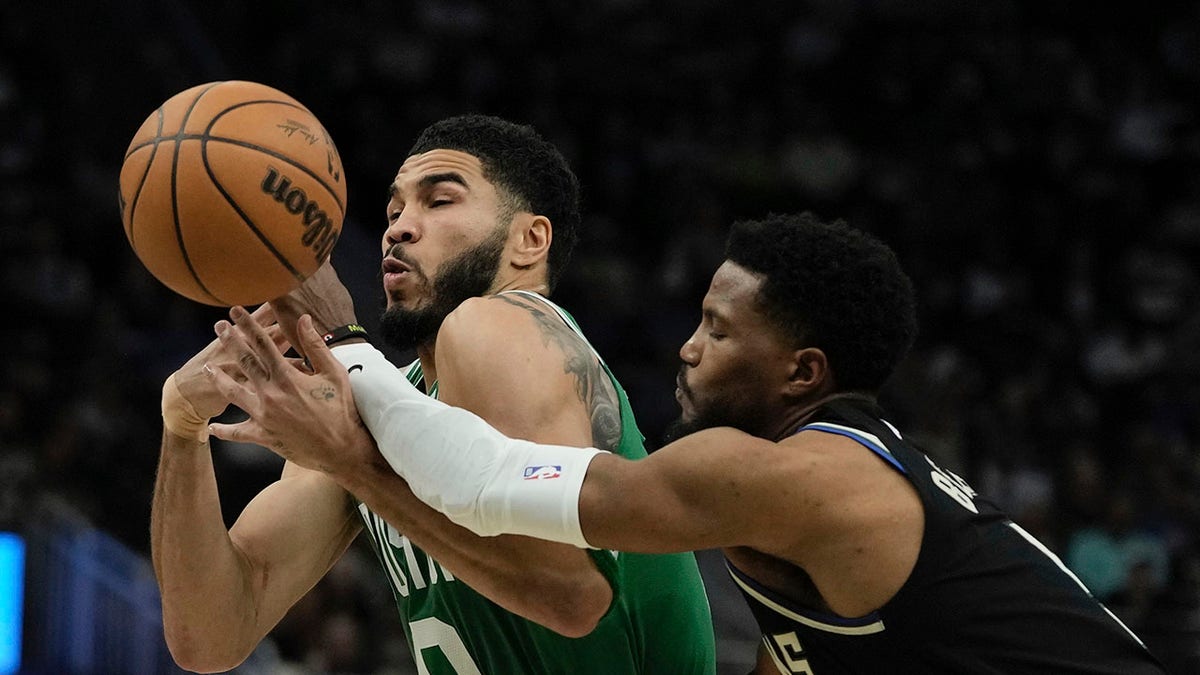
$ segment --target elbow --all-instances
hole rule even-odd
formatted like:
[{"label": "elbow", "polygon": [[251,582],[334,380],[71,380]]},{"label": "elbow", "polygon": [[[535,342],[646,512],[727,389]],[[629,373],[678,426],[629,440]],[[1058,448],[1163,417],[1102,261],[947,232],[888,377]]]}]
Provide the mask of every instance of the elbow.
[{"label": "elbow", "polygon": [[563,616],[556,620],[554,625],[547,627],[566,638],[581,638],[587,636],[596,628],[603,613],[598,615],[592,614],[573,613],[573,616]]},{"label": "elbow", "polygon": [[550,607],[546,607],[547,615],[542,623],[546,627],[567,638],[580,638],[588,635],[595,630],[601,620],[607,613],[614,599],[612,589],[606,580],[600,579],[594,583],[590,583],[586,589],[575,589],[575,592],[564,595]]},{"label": "elbow", "polygon": [[252,650],[241,649],[237,650],[231,649],[232,641],[210,640],[200,640],[185,630],[172,630],[167,628],[164,632],[168,649],[172,657],[181,669],[196,673],[220,673],[230,671],[244,662]]},{"label": "elbow", "polygon": [[197,648],[168,641],[168,648],[177,665],[183,670],[195,673],[222,673],[232,670],[244,662],[248,654],[235,656]]}]

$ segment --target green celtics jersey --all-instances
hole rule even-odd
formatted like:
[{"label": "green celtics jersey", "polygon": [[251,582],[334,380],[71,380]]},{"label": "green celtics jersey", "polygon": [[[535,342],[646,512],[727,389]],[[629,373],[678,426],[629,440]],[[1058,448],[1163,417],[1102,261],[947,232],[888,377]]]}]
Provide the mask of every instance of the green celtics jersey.
[{"label": "green celtics jersey", "polygon": [[[715,674],[714,632],[704,587],[694,554],[647,555],[598,550],[589,552],[614,589],[614,602],[593,632],[583,638],[568,638],[505,610],[467,586],[379,516],[360,504],[360,513],[391,585],[418,672],[422,675],[524,675],[528,674],[663,675]],[[622,432],[618,453],[630,459],[645,458],[644,439],[636,425],[627,396],[606,365],[601,361],[620,399]],[[582,338],[575,320],[555,304],[536,294],[515,291],[546,303]],[[415,384],[423,380],[419,360],[406,368],[409,379]],[[427,387],[431,396],[437,397],[436,382]]]}]

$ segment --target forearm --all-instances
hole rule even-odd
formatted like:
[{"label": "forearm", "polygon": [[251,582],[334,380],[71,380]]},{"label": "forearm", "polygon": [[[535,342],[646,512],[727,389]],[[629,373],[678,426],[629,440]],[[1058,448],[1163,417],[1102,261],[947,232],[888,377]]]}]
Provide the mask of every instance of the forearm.
[{"label": "forearm", "polygon": [[742,524],[744,514],[760,512],[764,507],[728,488],[730,475],[751,486],[761,479],[751,452],[773,456],[775,444],[726,427],[690,435],[636,463],[592,448],[575,448],[510,439],[469,411],[445,405],[421,394],[369,344],[335,348],[334,355],[348,368],[357,410],[389,465],[406,480],[419,499],[478,535],[515,534],[578,546],[646,553],[686,551],[716,546],[749,535]]},{"label": "forearm", "polygon": [[231,541],[223,519],[217,485],[208,443],[184,438],[165,430],[151,511],[151,554],[161,593],[165,634],[172,653],[181,666],[195,670],[228,670],[243,661],[261,637],[254,634],[253,608],[245,561]]},{"label": "forearm", "polygon": [[579,636],[589,632],[611,603],[612,589],[585,552],[573,546],[512,535],[481,537],[453,522],[418,499],[404,480],[380,457],[380,461],[362,468],[340,482],[350,492],[464,583],[507,610],[566,636]]},{"label": "forearm", "polygon": [[376,350],[368,345],[350,345],[333,349],[336,357],[348,368],[358,413],[376,441],[380,453],[395,472],[407,479],[417,498],[479,535],[520,534],[587,547],[579,526],[578,496],[589,462],[600,450],[537,444],[508,438],[469,411],[445,405],[421,394]]}]

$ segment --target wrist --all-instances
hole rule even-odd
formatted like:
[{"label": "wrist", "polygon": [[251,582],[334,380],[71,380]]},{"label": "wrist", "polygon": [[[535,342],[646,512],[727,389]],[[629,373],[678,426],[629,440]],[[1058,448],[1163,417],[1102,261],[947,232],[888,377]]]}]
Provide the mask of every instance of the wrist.
[{"label": "wrist", "polygon": [[337,467],[331,467],[326,473],[347,491],[365,501],[373,494],[382,490],[387,491],[386,485],[393,479],[400,479],[379,452],[373,438],[365,426],[345,447]]},{"label": "wrist", "polygon": [[349,323],[334,328],[325,332],[322,337],[327,347],[331,347],[337,344],[350,344],[364,342],[369,342],[369,336],[364,327],[357,323]]},{"label": "wrist", "polygon": [[207,442],[209,436],[208,427],[210,420],[198,413],[190,401],[183,396],[176,381],[176,375],[172,374],[163,385],[161,406],[164,427],[168,432],[180,437],[201,442]]}]

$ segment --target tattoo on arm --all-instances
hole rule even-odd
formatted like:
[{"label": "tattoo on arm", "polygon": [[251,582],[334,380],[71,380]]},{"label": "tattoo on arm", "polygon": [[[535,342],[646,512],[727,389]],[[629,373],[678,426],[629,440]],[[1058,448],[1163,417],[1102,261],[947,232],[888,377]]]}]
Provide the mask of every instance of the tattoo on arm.
[{"label": "tattoo on arm", "polygon": [[534,304],[505,295],[497,295],[499,299],[526,310],[533,316],[543,338],[543,345],[554,344],[563,354],[564,372],[574,375],[576,394],[590,413],[592,442],[596,448],[609,451],[615,451],[620,441],[621,433],[620,407],[616,392],[606,372],[584,340],[566,325],[562,318],[551,312],[540,303]]}]

